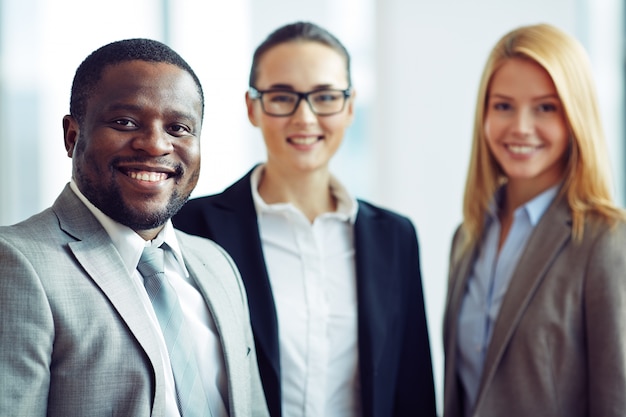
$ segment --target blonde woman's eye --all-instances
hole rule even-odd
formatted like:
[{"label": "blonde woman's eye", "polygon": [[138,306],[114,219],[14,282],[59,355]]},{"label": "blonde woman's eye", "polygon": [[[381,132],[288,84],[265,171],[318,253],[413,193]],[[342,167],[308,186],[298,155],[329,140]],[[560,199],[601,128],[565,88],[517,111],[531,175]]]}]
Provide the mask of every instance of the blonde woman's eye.
[{"label": "blonde woman's eye", "polygon": [[558,108],[555,104],[551,103],[543,103],[545,104],[541,104],[538,106],[538,110],[541,112],[554,112],[558,110]]},{"label": "blonde woman's eye", "polygon": [[512,109],[512,107],[509,103],[503,102],[497,102],[492,105],[494,110],[503,111],[507,111]]}]

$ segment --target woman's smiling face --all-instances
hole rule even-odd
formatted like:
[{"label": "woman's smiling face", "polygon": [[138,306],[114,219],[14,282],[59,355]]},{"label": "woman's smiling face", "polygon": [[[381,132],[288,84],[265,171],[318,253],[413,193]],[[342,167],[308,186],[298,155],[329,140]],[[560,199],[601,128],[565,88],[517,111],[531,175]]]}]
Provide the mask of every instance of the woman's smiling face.
[{"label": "woman's smiling face", "polygon": [[487,96],[484,126],[487,145],[510,183],[517,181],[526,182],[539,192],[559,182],[563,176],[566,165],[566,155],[569,144],[569,132],[563,107],[552,79],[545,69],[533,61],[525,59],[515,58],[508,60],[493,74]]},{"label": "woman's smiling face", "polygon": [[[306,100],[301,100],[294,114],[280,117],[265,114],[258,99],[252,99],[247,95],[248,116],[252,124],[261,129],[267,150],[267,165],[276,168],[285,173],[302,173],[321,169],[326,170],[330,160],[340,146],[346,130],[353,118],[353,98],[349,97],[343,111],[329,116],[318,116],[314,114]],[[308,41],[301,42],[295,41],[276,45],[264,53],[258,64],[258,78],[254,87],[261,91],[276,89],[299,92],[307,92],[323,89],[335,89],[344,90],[349,88],[345,58],[331,48],[318,42]]]}]

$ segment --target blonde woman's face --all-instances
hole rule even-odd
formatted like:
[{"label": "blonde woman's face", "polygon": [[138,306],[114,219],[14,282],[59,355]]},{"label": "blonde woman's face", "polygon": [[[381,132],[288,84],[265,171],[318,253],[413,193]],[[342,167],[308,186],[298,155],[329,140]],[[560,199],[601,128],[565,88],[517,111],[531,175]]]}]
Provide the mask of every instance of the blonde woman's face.
[{"label": "blonde woman's face", "polygon": [[[348,99],[342,111],[328,116],[319,116],[314,113],[306,100],[301,100],[295,112],[288,116],[279,117],[266,114],[263,110],[259,99],[252,100],[247,94],[248,115],[252,124],[261,129],[267,150],[267,165],[277,169],[287,175],[295,175],[320,170],[327,170],[329,162],[341,144],[347,127],[351,124],[353,117],[353,96]],[[316,42],[287,42],[273,47],[263,55],[258,65],[258,76],[255,87],[262,91],[274,90],[305,93],[325,89],[345,90],[349,87],[347,78],[345,58],[330,47]]]},{"label": "blonde woman's face", "polygon": [[484,126],[487,145],[511,184],[518,182],[524,183],[538,193],[558,183],[564,175],[566,163],[565,156],[568,148],[569,134],[563,107],[553,82],[546,70],[533,61],[514,58],[505,62],[493,75],[487,97]]}]

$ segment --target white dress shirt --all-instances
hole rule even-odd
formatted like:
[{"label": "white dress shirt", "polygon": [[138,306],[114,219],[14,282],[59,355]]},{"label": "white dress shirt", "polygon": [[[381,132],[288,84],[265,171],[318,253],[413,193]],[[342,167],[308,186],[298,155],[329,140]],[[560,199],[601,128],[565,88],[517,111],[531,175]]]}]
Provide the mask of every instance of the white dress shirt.
[{"label": "white dress shirt", "polygon": [[128,271],[141,303],[150,319],[149,324],[159,339],[159,348],[165,372],[166,397],[166,417],[180,417],[176,401],[174,380],[167,349],[161,329],[144,286],[142,277],[136,268],[144,248],[153,245],[157,247],[166,242],[170,250],[165,250],[165,275],[177,292],[185,320],[189,330],[194,336],[194,346],[198,365],[205,390],[208,394],[213,417],[228,417],[228,389],[223,352],[215,324],[202,295],[197,289],[185,266],[171,221],[167,222],[164,228],[153,241],[147,242],[130,228],[114,221],[86,199],[72,179],[70,186],[75,193],[100,222],[111,238]]},{"label": "white dress shirt", "polygon": [[278,317],[283,417],[357,417],[361,415],[360,381],[359,375],[357,301],[353,230],[358,204],[334,177],[331,181],[331,189],[338,202],[337,212],[321,214],[311,223],[302,212],[289,203],[265,204],[257,190],[263,167],[259,165],[251,176],[252,194],[257,212],[260,235]]}]

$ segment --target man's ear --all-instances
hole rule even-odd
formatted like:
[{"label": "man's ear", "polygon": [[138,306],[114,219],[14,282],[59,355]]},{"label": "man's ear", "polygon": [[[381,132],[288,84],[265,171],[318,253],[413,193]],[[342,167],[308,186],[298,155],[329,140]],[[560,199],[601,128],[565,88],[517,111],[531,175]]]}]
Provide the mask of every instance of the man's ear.
[{"label": "man's ear", "polygon": [[65,115],[63,119],[63,123],[64,139],[65,146],[68,157],[72,158],[79,135],[80,128],[78,123],[73,116],[69,115]]},{"label": "man's ear", "polygon": [[258,127],[258,123],[256,119],[256,116],[257,108],[255,108],[255,100],[251,99],[248,92],[245,93],[245,98],[247,110],[248,117],[250,122],[253,126]]}]

